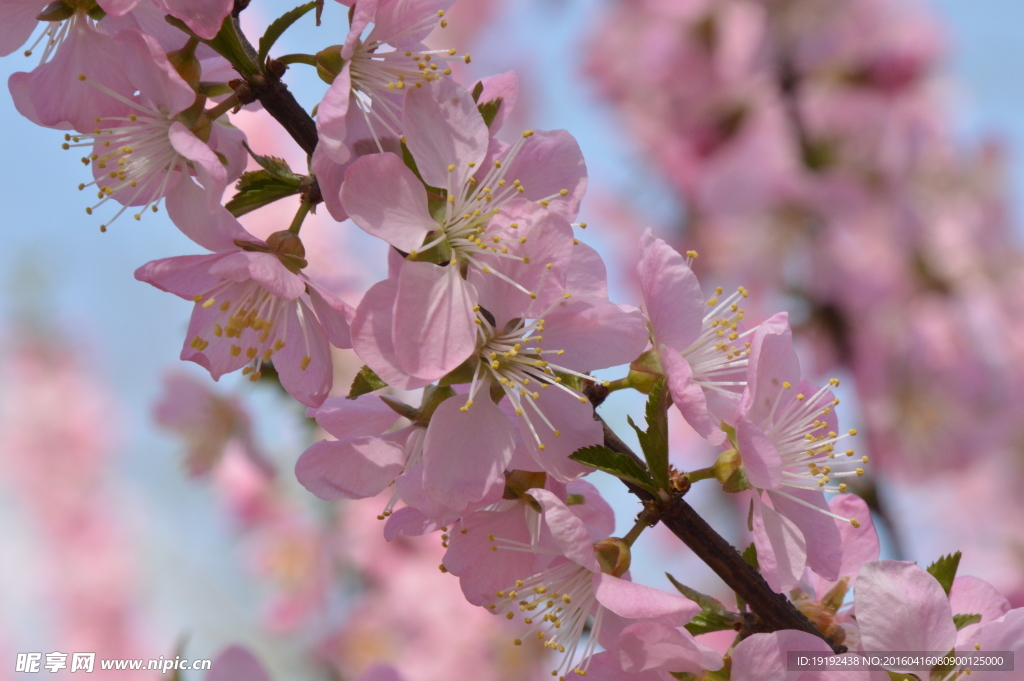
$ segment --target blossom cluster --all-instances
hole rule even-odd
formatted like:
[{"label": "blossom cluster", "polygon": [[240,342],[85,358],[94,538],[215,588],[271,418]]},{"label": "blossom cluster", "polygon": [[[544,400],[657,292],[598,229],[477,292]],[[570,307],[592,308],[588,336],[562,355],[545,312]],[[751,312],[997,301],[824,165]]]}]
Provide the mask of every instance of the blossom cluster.
[{"label": "blossom cluster", "polygon": [[[239,29],[240,4],[209,0],[63,0],[50,4],[2,0],[19,11],[3,33],[8,54],[40,30],[42,62],[8,82],[19,112],[38,125],[64,130],[64,148],[83,148],[96,199],[86,213],[112,213],[102,230],[129,212],[136,220],[162,204],[174,225],[209,254],[167,257],[138,267],[135,278],[194,304],[180,358],[205,368],[213,379],[238,371],[253,381],[273,377],[329,436],[299,455],[294,474],[307,490],[324,500],[377,498],[386,540],[440,534],[442,571],[456,577],[466,601],[516,625],[515,646],[542,645],[552,652],[551,673],[613,679],[783,678],[786,651],[1016,649],[1024,644],[1024,618],[985,581],[956,576],[956,564],[940,561],[931,569],[880,557],[870,511],[850,490],[869,462],[850,445],[858,431],[838,425],[837,378],[816,385],[801,368],[787,314],[748,310],[747,288],[702,287],[693,270],[697,251],[680,252],[648,230],[640,239],[636,270],[641,296],[636,306],[611,301],[602,256],[577,238],[588,174],[582,151],[569,131],[508,130],[519,87],[514,71],[465,84],[456,77],[470,55],[425,45],[429,33],[446,27],[451,0],[352,0],[343,42],[313,54],[271,58],[274,39],[316,4],[310,2],[274,22],[256,51]],[[646,527],[668,516],[692,484],[713,479],[749,506],[747,563],[807,626],[765,634],[745,603],[734,611],[680,583],[671,592],[632,582],[631,547]],[[158,417],[190,438],[189,470],[198,475],[215,467],[229,444],[241,452],[258,489],[241,515],[276,527],[276,539],[302,530],[272,500],[267,481],[274,471],[252,439],[247,419],[234,404],[181,380]],[[308,271],[303,221],[321,202],[328,213],[387,244],[387,277],[369,287],[354,307]],[[306,173],[251,148],[230,115],[258,101],[277,119],[289,119],[309,156]],[[683,158],[683,182],[743,124],[748,110],[724,97],[707,130],[700,107],[673,100],[695,132],[671,158]],[[615,445],[596,409],[608,393],[625,388],[649,395],[646,432],[637,427],[645,461]],[[686,472],[669,468],[665,424],[671,407],[718,453],[704,468]],[[611,508],[585,477],[598,468],[624,479],[645,503],[633,531],[618,538]],[[290,67],[311,66],[328,86],[312,117],[289,107],[281,76]],[[290,195],[301,198],[295,218],[263,240],[246,231],[237,217]],[[298,612],[323,595],[328,560],[314,549],[308,576],[288,605]],[[334,392],[335,360],[344,349],[363,366],[346,397]],[[727,652],[711,647],[700,635],[730,629],[739,634]],[[248,678],[266,677],[249,655],[228,653]],[[751,30],[760,16],[751,2],[736,21]],[[613,381],[595,378],[592,372],[620,367],[623,377]],[[740,88],[753,98],[761,91],[756,76]],[[209,677],[229,679],[231,664],[221,663]],[[732,54],[731,74],[754,56]],[[708,42],[717,46],[717,18],[711,17]],[[373,678],[394,678],[396,672],[378,667]],[[778,181],[776,170],[761,162],[755,167]],[[419,390],[418,406],[399,399]]]}]

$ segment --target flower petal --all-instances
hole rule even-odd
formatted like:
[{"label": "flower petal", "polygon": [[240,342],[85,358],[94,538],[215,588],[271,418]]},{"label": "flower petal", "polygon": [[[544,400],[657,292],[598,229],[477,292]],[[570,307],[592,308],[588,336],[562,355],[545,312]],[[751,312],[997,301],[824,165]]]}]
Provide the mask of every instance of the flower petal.
[{"label": "flower petal", "polygon": [[476,294],[472,286],[462,278],[456,266],[441,267],[427,262],[407,262],[403,264],[399,274],[393,324],[396,356],[400,365],[408,374],[433,380],[442,377],[463,363],[476,349],[477,329],[473,308],[476,303]]},{"label": "flower petal", "polygon": [[544,510],[544,520],[561,552],[570,560],[594,573],[600,573],[600,568],[595,556],[590,534],[583,522],[550,490],[534,488],[526,492],[535,498]]},{"label": "flower petal", "polygon": [[333,366],[330,349],[326,334],[313,313],[301,298],[288,304],[295,306],[294,310],[284,315],[286,326],[283,335],[278,330],[278,337],[284,339],[285,345],[272,356],[282,387],[299,402],[311,407],[317,407],[321,405],[329,393],[333,383]]},{"label": "flower petal", "polygon": [[642,353],[648,342],[648,333],[645,320],[641,312],[635,309],[625,309],[606,300],[587,296],[572,296],[544,315],[543,347],[547,351],[565,350],[564,354],[553,358],[551,363],[574,371],[583,372],[625,364],[633,361]]},{"label": "flower petal", "polygon": [[654,238],[649,228],[644,234],[641,243],[641,256],[637,269],[644,301],[644,308],[651,326],[656,345],[664,344],[681,351],[689,348],[701,333],[705,310],[704,297],[696,277],[682,256],[662,240]]},{"label": "flower petal", "polygon": [[404,468],[406,456],[404,448],[396,443],[377,436],[365,436],[339,441],[320,441],[307,448],[296,462],[295,473],[298,481],[309,491],[319,498],[327,500],[345,499],[361,499],[375,496],[389,486]]},{"label": "flower petal", "polygon": [[[538,131],[527,139],[513,160],[508,164],[505,176],[510,182],[519,179],[524,190],[522,197],[534,201],[549,199],[549,209],[563,216],[571,222],[576,219],[587,185],[587,170],[580,147],[571,134],[564,130]],[[559,196],[563,188],[569,192],[564,196]]]},{"label": "flower petal", "polygon": [[427,210],[427,196],[422,184],[395,153],[386,152],[364,156],[353,162],[346,172],[341,191],[341,201],[350,218],[367,233],[382,239],[405,252],[412,252],[422,245],[428,232],[439,228]]},{"label": "flower petal", "polygon": [[667,385],[672,396],[673,403],[691,426],[702,437],[712,444],[719,445],[725,441],[726,435],[718,423],[709,412],[704,391],[700,386],[692,382],[692,371],[688,362],[675,349],[662,345],[659,354],[667,376]]},{"label": "flower petal", "polygon": [[[769,490],[768,494],[776,511],[783,515],[795,524],[803,534],[807,548],[806,566],[825,579],[838,581],[843,560],[842,537],[834,519],[820,511],[829,512],[829,507],[822,492],[810,490],[786,489],[785,495]],[[817,511],[788,497],[795,497],[821,510]]]},{"label": "flower petal", "polygon": [[476,166],[482,162],[488,150],[489,133],[470,93],[450,78],[440,78],[422,87],[408,88],[404,99],[403,124],[408,147],[416,161],[420,174],[429,186],[445,189],[450,193],[461,192]]},{"label": "flower petal", "polygon": [[389,385],[401,390],[413,390],[427,385],[433,379],[422,379],[410,375],[400,367],[397,360],[392,336],[394,304],[398,289],[398,279],[386,279],[372,286],[365,294],[357,309],[351,324],[352,343],[356,354],[383,380]]},{"label": "flower petal", "polygon": [[432,498],[456,509],[466,508],[471,502],[480,501],[496,481],[504,479],[503,472],[511,457],[514,446],[514,433],[507,416],[491,401],[484,396],[467,410],[462,412],[465,401],[458,396],[445,400],[435,411],[428,426],[423,450],[424,487]]},{"label": "flower petal", "polygon": [[[924,569],[911,562],[884,560],[864,565],[858,574],[855,595],[856,614],[863,649],[874,651],[948,651],[954,648],[957,634],[949,601],[938,581]],[[892,671],[910,671],[892,667]]]},{"label": "flower petal", "polygon": [[399,417],[378,395],[364,394],[353,400],[340,397],[330,397],[319,407],[307,409],[306,417],[316,419],[318,425],[338,440],[371,435],[381,435],[396,423]]},{"label": "flower petal", "polygon": [[774,591],[781,592],[791,589],[798,585],[806,564],[807,550],[807,542],[796,524],[760,500],[760,493],[754,492],[753,537],[757,552],[759,567],[766,580]]},{"label": "flower petal", "polygon": [[642,619],[665,618],[673,624],[680,626],[690,621],[701,609],[699,605],[684,596],[641,585],[608,574],[598,573],[595,580],[595,594],[599,603],[612,612],[627,619]]},{"label": "flower petal", "polygon": [[719,670],[723,665],[722,656],[710,648],[698,642],[684,629],[673,628],[659,622],[645,621],[630,625],[621,632],[614,649],[624,672],[635,673],[655,669],[702,674],[704,670]]}]

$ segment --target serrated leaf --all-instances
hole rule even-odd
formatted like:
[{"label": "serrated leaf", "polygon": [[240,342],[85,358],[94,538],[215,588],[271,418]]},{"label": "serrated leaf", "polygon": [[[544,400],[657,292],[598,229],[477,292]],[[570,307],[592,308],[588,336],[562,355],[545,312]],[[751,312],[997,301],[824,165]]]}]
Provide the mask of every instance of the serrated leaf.
[{"label": "serrated leaf", "polygon": [[953,616],[953,620],[957,630],[959,630],[969,625],[977,623],[981,621],[982,615],[974,613],[969,614],[958,614]]},{"label": "serrated leaf", "polygon": [[669,489],[668,450],[667,397],[664,388],[665,384],[664,379],[660,379],[651,390],[646,408],[647,431],[640,429],[631,418],[627,416],[627,421],[636,433],[653,479],[659,489]]},{"label": "serrated leaf", "polygon": [[961,557],[962,553],[959,551],[941,557],[931,564],[927,569],[930,574],[935,577],[942,587],[948,597],[955,578]]},{"label": "serrated leaf", "polygon": [[317,6],[317,1],[313,0],[290,10],[273,21],[259,40],[258,47],[259,60],[261,64],[265,61],[271,48],[285,31],[301,17]]},{"label": "serrated leaf", "polygon": [[503,102],[503,97],[498,97],[494,99],[478,105],[478,109],[487,127],[490,127],[497,115]]},{"label": "serrated leaf", "polygon": [[296,182],[283,180],[266,170],[244,172],[236,184],[236,193],[225,206],[236,218],[240,216],[281,199],[297,194],[300,190],[301,178]]},{"label": "serrated leaf", "polygon": [[636,485],[652,493],[656,491],[654,484],[645,470],[632,458],[600,445],[596,445],[576,450],[570,457],[573,460],[606,472]]},{"label": "serrated leaf", "polygon": [[293,172],[285,160],[277,157],[260,155],[256,153],[249,147],[247,142],[243,142],[243,145],[251,157],[265,170],[271,175],[287,183],[295,183],[297,187],[302,181],[302,176]]},{"label": "serrated leaf", "polygon": [[355,399],[361,395],[369,393],[387,386],[387,384],[371,369],[367,366],[363,366],[355,377],[348,393],[347,399]]},{"label": "serrated leaf", "polygon": [[753,542],[742,552],[741,556],[744,560],[746,562],[755,569],[759,569],[759,565],[756,546]]}]

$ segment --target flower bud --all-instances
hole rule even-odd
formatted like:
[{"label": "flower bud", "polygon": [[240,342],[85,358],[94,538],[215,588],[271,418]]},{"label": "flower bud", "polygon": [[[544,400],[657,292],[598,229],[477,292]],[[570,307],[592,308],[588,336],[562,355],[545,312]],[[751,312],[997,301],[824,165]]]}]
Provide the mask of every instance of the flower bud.
[{"label": "flower bud", "polygon": [[202,67],[195,55],[195,48],[199,42],[193,37],[180,49],[167,53],[168,60],[182,78],[193,90],[197,90],[200,80]]},{"label": "flower bud", "polygon": [[630,364],[630,370],[628,376],[629,385],[643,394],[649,394],[654,388],[658,381],[664,377],[665,372],[660,360],[658,353],[654,348],[645,352]]},{"label": "flower bud", "polygon": [[340,73],[344,65],[344,60],[340,55],[342,45],[335,45],[326,48],[315,54],[318,75],[325,83],[332,84],[334,80]]},{"label": "flower bud", "polygon": [[287,230],[282,230],[274,233],[269,236],[266,242],[271,251],[279,255],[290,255],[305,258],[305,250],[300,238],[298,235]]},{"label": "flower bud", "polygon": [[631,562],[631,550],[622,538],[610,537],[594,543],[595,556],[603,573],[616,577],[620,577],[629,569]]},{"label": "flower bud", "polygon": [[724,491],[732,493],[740,492],[752,488],[744,472],[741,455],[736,449],[730,449],[720,454],[712,468],[715,477],[723,486]]}]

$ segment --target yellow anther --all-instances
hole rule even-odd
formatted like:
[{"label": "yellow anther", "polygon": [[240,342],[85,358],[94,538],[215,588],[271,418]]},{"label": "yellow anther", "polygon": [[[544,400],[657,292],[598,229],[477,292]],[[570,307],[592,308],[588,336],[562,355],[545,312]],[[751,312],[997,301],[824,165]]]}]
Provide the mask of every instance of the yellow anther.
[{"label": "yellow anther", "polygon": [[300,370],[306,370],[311,362],[311,357],[307,355],[302,358],[300,362]]}]

